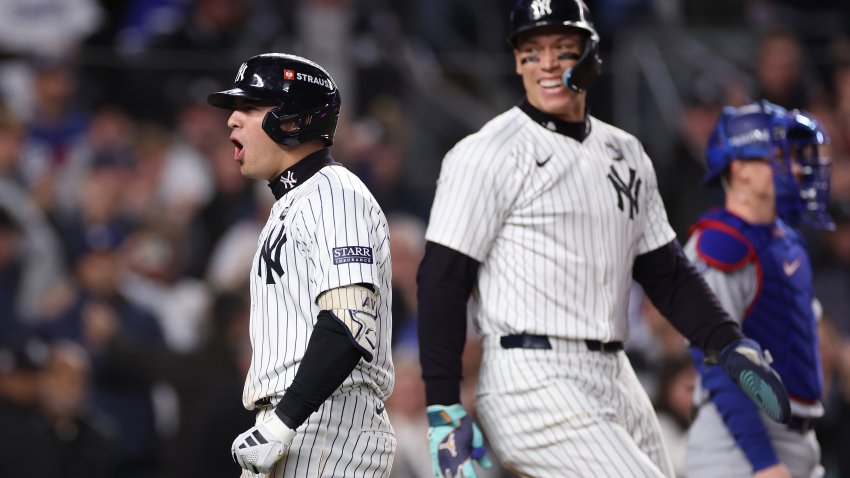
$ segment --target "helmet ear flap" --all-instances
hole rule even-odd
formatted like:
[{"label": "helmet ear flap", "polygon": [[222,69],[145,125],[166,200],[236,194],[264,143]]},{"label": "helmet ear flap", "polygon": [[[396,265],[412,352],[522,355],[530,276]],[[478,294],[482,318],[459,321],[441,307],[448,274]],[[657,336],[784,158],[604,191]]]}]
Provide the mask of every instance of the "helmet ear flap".
[{"label": "helmet ear flap", "polygon": [[[263,119],[262,128],[271,138],[274,142],[287,146],[296,146],[302,143],[299,139],[297,134],[301,128],[299,115],[295,114],[287,115],[283,112],[283,106],[279,106],[268,111]],[[299,124],[296,130],[289,132],[285,131],[282,127],[284,123],[297,119],[299,119]]]},{"label": "helmet ear flap", "polygon": [[[339,112],[339,108],[321,108],[311,111],[289,114],[284,113],[284,106],[279,106],[268,111],[263,120],[262,128],[270,136],[273,141],[286,146],[297,146],[313,140],[322,140],[327,147],[333,144],[333,137],[337,124]],[[284,124],[292,121],[298,121],[295,128],[287,131],[282,128]]]},{"label": "helmet ear flap", "polygon": [[602,61],[598,53],[598,36],[594,33],[590,33],[585,40],[581,55],[574,66],[565,72],[563,76],[563,81],[565,85],[574,91],[581,92],[587,89],[598,77],[601,73],[601,69]]}]

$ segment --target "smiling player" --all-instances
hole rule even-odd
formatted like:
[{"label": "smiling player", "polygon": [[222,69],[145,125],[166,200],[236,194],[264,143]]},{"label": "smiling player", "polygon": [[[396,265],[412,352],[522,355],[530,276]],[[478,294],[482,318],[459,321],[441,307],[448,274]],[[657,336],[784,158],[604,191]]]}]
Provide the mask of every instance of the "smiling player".
[{"label": "smiling player", "polygon": [[[762,359],[757,343],[743,339],[739,326],[724,311],[698,273],[685,258],[670,226],[658,190],[652,163],[635,137],[588,114],[585,95],[600,71],[599,40],[584,3],[576,0],[520,0],[512,11],[510,43],[525,92],[525,99],[458,143],[444,158],[426,235],[428,242],[418,275],[420,356],[426,388],[434,475],[475,477],[473,461],[487,466],[483,436],[487,437],[501,463],[521,476],[550,477],[577,476],[672,476],[655,413],[622,348],[627,336],[627,305],[632,278],[640,282],[653,302],[692,343],[718,357],[731,375],[749,374],[761,395],[755,395],[779,419],[786,418],[788,402],[780,381]],[[467,304],[472,296],[475,323],[482,335],[484,352],[475,407],[484,435],[474,425],[460,402],[461,358],[466,335]]]}]

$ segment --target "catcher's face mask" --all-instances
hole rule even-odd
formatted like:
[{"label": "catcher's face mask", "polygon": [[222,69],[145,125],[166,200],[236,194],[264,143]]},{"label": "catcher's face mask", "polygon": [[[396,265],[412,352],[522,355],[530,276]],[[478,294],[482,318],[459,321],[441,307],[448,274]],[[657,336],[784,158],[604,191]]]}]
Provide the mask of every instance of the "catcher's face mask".
[{"label": "catcher's face mask", "polygon": [[793,226],[802,221],[814,228],[830,230],[835,229],[835,224],[827,210],[830,194],[831,162],[828,143],[829,139],[818,122],[808,113],[793,110],[788,117],[788,147],[791,161],[798,166],[800,172],[797,176],[800,201],[798,209],[778,210],[779,215]]}]

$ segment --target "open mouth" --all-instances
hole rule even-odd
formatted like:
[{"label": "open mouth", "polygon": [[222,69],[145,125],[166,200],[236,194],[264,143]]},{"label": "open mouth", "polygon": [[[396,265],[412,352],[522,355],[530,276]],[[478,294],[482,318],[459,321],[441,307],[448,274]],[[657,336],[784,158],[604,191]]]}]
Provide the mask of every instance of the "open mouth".
[{"label": "open mouth", "polygon": [[235,160],[241,161],[243,156],[244,150],[244,146],[239,141],[234,138],[230,138],[231,143],[235,146],[234,157]]}]

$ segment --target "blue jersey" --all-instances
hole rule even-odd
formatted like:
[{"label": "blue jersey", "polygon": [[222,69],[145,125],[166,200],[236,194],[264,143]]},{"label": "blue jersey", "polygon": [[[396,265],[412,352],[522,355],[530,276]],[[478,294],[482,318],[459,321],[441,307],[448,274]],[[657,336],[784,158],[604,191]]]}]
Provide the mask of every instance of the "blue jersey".
[{"label": "blue jersey", "polygon": [[799,233],[779,220],[770,225],[751,225],[723,209],[704,214],[694,227],[697,256],[711,266],[730,273],[752,263],[755,269],[756,281],[753,300],[747,305],[741,317],[742,329],[746,336],[755,340],[772,355],[773,361],[771,365],[779,374],[793,400],[805,404],[813,404],[821,399],[822,379],[816,319],[813,306],[815,300],[812,282],[812,271],[804,240]]},{"label": "blue jersey", "polygon": [[[703,275],[729,314],[741,323],[744,335],[757,341],[773,360],[771,366],[778,372],[792,399],[792,414],[807,418],[820,416],[824,411],[821,405],[822,379],[811,267],[804,241],[800,234],[780,220],[768,225],[752,225],[725,210],[714,210],[703,215],[692,229],[692,236],[685,248],[686,253]],[[758,410],[719,367],[703,364],[701,352],[694,347],[692,351],[700,378],[696,402],[709,400],[715,405],[727,428],[755,470],[774,464],[779,460]]]}]

